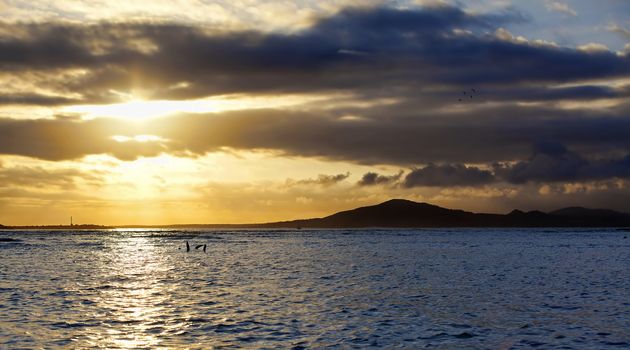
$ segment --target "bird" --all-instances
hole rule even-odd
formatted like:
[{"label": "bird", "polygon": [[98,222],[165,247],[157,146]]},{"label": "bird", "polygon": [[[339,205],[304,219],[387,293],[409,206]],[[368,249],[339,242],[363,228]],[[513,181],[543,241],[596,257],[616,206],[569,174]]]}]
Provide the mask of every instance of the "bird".
[{"label": "bird", "polygon": [[195,251],[196,250],[206,245],[198,244],[200,245],[196,245],[195,247]]},{"label": "bird", "polygon": [[186,251],[189,252],[190,250],[190,246],[187,240],[186,243]]},{"label": "bird", "polygon": [[203,251],[205,254],[206,250],[207,247],[205,243],[203,246]]}]

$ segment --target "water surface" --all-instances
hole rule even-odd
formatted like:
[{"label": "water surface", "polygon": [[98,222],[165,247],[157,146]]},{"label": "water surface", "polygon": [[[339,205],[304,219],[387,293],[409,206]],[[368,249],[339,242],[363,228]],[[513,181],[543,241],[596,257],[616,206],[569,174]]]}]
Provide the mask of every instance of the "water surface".
[{"label": "water surface", "polygon": [[[141,230],[56,232],[28,231],[0,231],[0,348],[210,348],[346,348],[517,349],[521,348],[594,349],[630,348],[630,239],[623,239],[630,233],[611,230],[530,230],[438,229],[432,230],[197,231]],[[207,253],[194,249],[195,244],[207,244]],[[185,240],[193,245],[192,252],[185,251]]]}]

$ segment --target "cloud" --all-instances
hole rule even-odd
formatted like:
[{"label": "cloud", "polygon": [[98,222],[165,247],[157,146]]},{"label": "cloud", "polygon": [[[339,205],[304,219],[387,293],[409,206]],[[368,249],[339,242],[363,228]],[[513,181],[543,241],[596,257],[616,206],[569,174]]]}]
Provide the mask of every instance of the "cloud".
[{"label": "cloud", "polygon": [[88,183],[94,185],[99,185],[103,183],[103,172],[91,170],[93,171],[86,172],[75,169],[66,168],[56,169],[50,169],[40,166],[19,166],[7,167],[0,164],[0,188],[6,188],[15,189],[16,187],[41,188],[57,188],[66,190],[75,189],[78,183]]},{"label": "cloud", "polygon": [[495,181],[493,174],[489,171],[480,169],[476,167],[457,164],[450,164],[440,165],[430,164],[424,167],[414,169],[406,175],[402,185],[408,188],[421,186],[428,187],[441,187],[464,186],[477,186],[491,183]]},{"label": "cloud", "polygon": [[123,160],[131,160],[143,156],[155,156],[167,150],[162,140],[154,141],[141,141],[133,139],[126,142],[118,142],[113,137],[117,135],[125,135],[138,126],[113,119],[103,119],[83,122],[67,118],[59,118],[57,119],[19,120],[11,119],[0,119],[0,154],[6,154],[19,155],[48,160],[60,160],[75,159],[92,154],[109,154]]},{"label": "cloud", "polygon": [[521,161],[511,165],[495,165],[495,172],[497,176],[510,183],[519,184],[530,182],[572,182],[600,180],[615,178],[630,178],[630,155],[605,159],[598,159],[590,160],[576,153],[570,151],[563,145],[556,142],[543,142],[536,145],[533,156],[528,161]]},{"label": "cloud", "polygon": [[618,24],[612,24],[607,27],[607,30],[611,32],[616,33],[627,39],[630,39],[630,29],[623,27]]},{"label": "cloud", "polygon": [[28,105],[51,106],[66,105],[75,104],[81,102],[80,100],[59,96],[50,96],[38,94],[0,94],[0,105]]},{"label": "cloud", "polygon": [[[572,110],[561,112],[544,108],[520,108],[502,107],[442,115],[437,119],[430,110],[426,115],[417,110],[421,107],[411,104],[373,107],[367,110],[354,111],[363,119],[350,121],[342,119],[346,111],[326,110],[296,111],[269,109],[202,114],[185,114],[155,119],[145,123],[103,118],[84,121],[71,119],[31,120],[0,119],[0,154],[20,155],[49,160],[77,159],[89,154],[109,154],[124,160],[167,153],[184,156],[196,156],[225,149],[244,150],[272,150],[280,154],[341,160],[364,164],[387,164],[405,166],[430,163],[487,163],[525,159],[531,154],[531,145],[539,140],[548,139],[595,154],[624,153],[630,148],[630,141],[627,136],[630,129],[630,120],[624,117],[625,109],[602,118],[599,111],[589,112]],[[127,142],[119,142],[119,136],[126,137]],[[139,135],[153,135],[154,137],[135,138]]]},{"label": "cloud", "polygon": [[489,94],[494,100],[513,101],[536,101],[540,102],[568,100],[589,100],[621,98],[629,96],[628,91],[621,89],[616,89],[609,86],[601,85],[579,85],[581,86],[559,87],[522,87],[518,86],[486,90],[483,94]]},{"label": "cloud", "polygon": [[168,145],[171,149],[201,154],[225,147],[240,149],[271,149],[290,155],[308,156],[351,161],[366,164],[395,164],[404,165],[434,162],[456,163],[461,162],[486,163],[501,160],[523,159],[529,155],[532,143],[542,139],[554,139],[563,144],[585,148],[597,148],[601,151],[618,152],[630,146],[627,136],[630,120],[623,118],[595,118],[572,111],[548,116],[549,110],[535,108],[521,110],[510,109],[484,110],[472,114],[436,117],[417,115],[408,115],[403,106],[393,106],[389,108],[375,108],[368,112],[363,111],[364,121],[343,121],[330,112],[291,112],[274,110],[243,111],[205,115],[187,115],[165,119],[152,123],[146,133],[159,136],[170,141]]},{"label": "cloud", "polygon": [[286,183],[290,186],[297,185],[317,185],[327,187],[334,185],[346,179],[350,176],[350,173],[346,173],[344,174],[329,175],[323,174],[319,174],[317,178],[313,179],[312,178],[304,179],[299,180],[287,179]]},{"label": "cloud", "polygon": [[[84,101],[106,101],[118,98],[114,92],[141,91],[146,99],[189,99],[229,93],[299,93],[326,92],[343,90],[361,93],[387,86],[398,92],[405,91],[410,95],[431,85],[440,84],[454,87],[485,84],[504,85],[532,82],[559,82],[619,76],[630,73],[630,60],[609,51],[586,51],[502,39],[484,33],[493,31],[503,24],[525,21],[524,17],[515,11],[490,14],[473,14],[451,6],[404,9],[384,8],[349,8],[317,21],[310,27],[292,34],[249,31],[217,32],[189,25],[145,23],[106,23],[87,25],[61,23],[3,24],[2,33],[6,33],[0,42],[0,67],[6,72],[38,71],[49,74],[61,70],[81,70],[85,73],[70,78],[64,86],[65,92],[81,95]],[[472,34],[461,35],[463,29]]]},{"label": "cloud", "polygon": [[587,52],[609,52],[610,50],[606,45],[599,43],[586,43],[588,44],[581,45],[577,47],[579,51],[580,50]]},{"label": "cloud", "polygon": [[511,163],[494,163],[488,170],[473,166],[468,166],[460,164],[430,164],[426,166],[412,169],[399,184],[400,174],[393,176],[383,176],[373,172],[367,172],[358,184],[364,186],[389,183],[396,183],[405,188],[420,187],[449,187],[472,186],[495,184],[502,182],[520,185],[527,183],[577,183],[617,179],[630,179],[630,155],[596,159],[589,159],[574,152],[569,151],[565,146],[556,142],[537,142],[534,147],[534,153],[528,160]]},{"label": "cloud", "polygon": [[522,161],[510,166],[504,167],[498,166],[495,171],[503,178],[507,181],[513,183],[524,183],[529,181],[554,182],[552,181],[574,180],[580,169],[586,166],[588,162],[577,154],[568,151],[563,145],[553,142],[546,142],[544,143],[539,143],[535,148],[533,156],[527,161]]},{"label": "cloud", "polygon": [[577,16],[578,14],[575,10],[570,7],[567,3],[559,1],[551,0],[546,0],[545,3],[546,6],[549,11],[553,11],[561,13],[572,16]]},{"label": "cloud", "polygon": [[[271,150],[281,155],[312,157],[366,164],[409,166],[432,163],[428,168],[416,168],[408,183],[439,183],[430,174],[452,173],[442,181],[445,186],[489,181],[484,175],[491,164],[529,164],[528,171],[503,170],[502,177],[514,182],[545,180],[544,176],[535,174],[530,156],[532,143],[548,139],[578,151],[582,160],[605,159],[626,154],[629,148],[630,106],[625,102],[630,93],[628,85],[611,85],[607,81],[622,81],[630,75],[630,58],[602,49],[582,50],[493,35],[500,25],[524,21],[523,16],[513,11],[490,14],[471,13],[450,6],[405,9],[383,8],[351,8],[315,21],[312,26],[293,33],[249,31],[215,31],[191,25],[168,23],[106,23],[87,25],[60,23],[3,23],[0,64],[5,75],[26,76],[30,74],[44,83],[47,76],[65,75],[46,88],[46,94],[35,91],[2,93],[0,103],[52,106],[90,101],[111,101],[136,90],[146,98],[187,99],[227,93],[280,95],[286,92],[327,95],[329,100],[277,109],[256,109],[200,114],[176,114],[141,124],[115,119],[74,120],[70,119],[24,120],[0,118],[0,153],[50,160],[76,159],[93,154],[109,154],[125,161],[164,153],[192,157],[224,150]],[[386,175],[365,174],[362,184],[386,183]],[[463,89],[469,97],[471,88],[478,92],[460,104]],[[483,168],[467,167],[460,164],[484,164]],[[601,108],[599,101],[610,103]],[[588,107],[574,107],[578,102]]]},{"label": "cloud", "polygon": [[364,174],[357,184],[360,186],[369,186],[391,184],[396,183],[401,177],[404,171],[400,171],[398,174],[392,175],[381,175],[377,173],[373,172],[369,172]]}]

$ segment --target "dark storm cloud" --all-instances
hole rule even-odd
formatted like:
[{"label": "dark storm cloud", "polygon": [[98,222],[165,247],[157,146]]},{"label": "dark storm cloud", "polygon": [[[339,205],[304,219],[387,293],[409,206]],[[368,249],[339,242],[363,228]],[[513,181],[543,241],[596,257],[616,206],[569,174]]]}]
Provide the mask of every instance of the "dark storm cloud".
[{"label": "dark storm cloud", "polygon": [[506,101],[542,101],[573,100],[591,100],[611,98],[622,98],[630,96],[630,92],[626,89],[618,89],[606,86],[586,85],[580,86],[561,88],[547,88],[543,87],[531,88],[515,88],[503,87],[499,89],[490,89],[482,94],[475,95],[476,98],[483,100],[485,93],[494,99]]},{"label": "dark storm cloud", "polygon": [[[143,57],[141,53],[129,46],[129,40],[145,38],[151,30],[151,25],[106,24],[94,25],[86,25],[55,23],[34,23],[30,24],[16,23],[0,23],[3,35],[0,45],[0,50],[3,54],[0,58],[0,66],[4,71],[31,69],[50,70],[60,68],[92,68],[107,64],[130,64]],[[163,25],[161,30],[167,30],[171,26]]]},{"label": "dark storm cloud", "polygon": [[613,178],[630,178],[630,154],[623,157],[590,160],[574,152],[569,151],[566,147],[555,142],[545,142],[536,145],[533,156],[528,161],[521,161],[509,166],[499,165],[495,166],[495,174],[508,182],[518,184],[529,182],[564,182],[598,180]]},{"label": "dark storm cloud", "polygon": [[514,184],[539,183],[601,181],[615,178],[622,179],[630,178],[630,155],[600,159],[589,159],[569,150],[562,145],[554,142],[541,142],[536,144],[534,153],[527,161],[521,161],[511,164],[495,164],[488,170],[473,166],[468,166],[461,164],[430,164],[426,166],[412,169],[400,182],[400,173],[396,176],[383,176],[373,172],[366,173],[358,184],[366,186],[380,184],[396,184],[406,188],[417,187],[443,187],[476,186],[502,182]]},{"label": "dark storm cloud", "polygon": [[[123,159],[154,155],[162,152],[197,155],[229,148],[240,150],[265,149],[277,151],[288,155],[307,156],[350,161],[365,164],[396,164],[402,166],[431,163],[488,163],[526,159],[531,153],[531,145],[540,140],[555,140],[586,155],[624,153],[630,148],[630,120],[616,115],[596,118],[589,114],[573,111],[558,115],[554,118],[548,116],[548,110],[536,108],[515,110],[491,109],[459,115],[407,115],[397,106],[386,108],[374,108],[362,112],[363,120],[346,120],[332,111],[321,110],[309,112],[274,110],[254,110],[204,114],[192,114],[167,117],[140,124],[112,119],[81,121],[69,119],[41,120],[22,120],[0,119],[0,153],[22,155],[51,160],[79,158],[89,154],[109,153]],[[116,142],[111,138],[116,135],[131,137],[142,134],[156,135],[166,140],[158,142]]]},{"label": "dark storm cloud", "polygon": [[80,103],[80,100],[56,96],[50,96],[35,94],[10,94],[4,95],[0,94],[0,105],[30,105],[49,106],[66,105]]},{"label": "dark storm cloud", "polygon": [[[0,154],[13,154],[51,160],[75,159],[91,154],[109,154],[124,160],[167,153],[185,156],[195,156],[228,148],[239,150],[272,150],[287,155],[309,156],[371,164],[396,164],[400,165],[437,163],[411,170],[402,182],[404,186],[470,186],[499,181],[514,183],[598,180],[617,177],[626,179],[630,173],[630,159],[626,156],[630,147],[630,120],[619,117],[598,118],[562,116],[556,119],[518,117],[514,119],[481,115],[475,118],[448,116],[442,119],[430,118],[413,122],[403,116],[352,121],[343,120],[332,114],[281,111],[277,109],[206,114],[193,114],[168,117],[141,124],[112,119],[100,119],[85,121],[63,118],[48,120],[22,120],[0,119]],[[394,183],[399,175],[392,177],[367,173],[361,181],[362,185]],[[310,179],[311,183],[328,184],[346,179],[347,174]],[[159,141],[135,142],[133,136],[148,134],[160,137]],[[459,165],[463,163],[495,164],[493,172],[475,167]],[[130,138],[125,142],[115,142],[114,135]],[[532,144],[537,144],[534,154],[529,156]],[[543,139],[559,141],[537,143]],[[570,151],[563,145],[568,145],[575,151]],[[541,112],[535,108],[534,115]]]},{"label": "dark storm cloud", "polygon": [[[504,23],[525,20],[519,13],[509,12],[492,15],[471,14],[454,7],[443,6],[419,9],[363,8],[346,9],[331,17],[322,19],[306,30],[293,34],[263,33],[251,31],[235,32],[208,32],[201,28],[174,24],[104,24],[87,26],[62,24],[3,24],[5,31],[11,29],[20,34],[0,40],[0,66],[4,71],[47,70],[62,68],[85,68],[90,74],[68,82],[68,88],[86,95],[88,99],[108,98],[111,90],[128,91],[137,86],[152,90],[153,98],[189,98],[228,93],[259,92],[264,93],[348,90],[356,92],[384,87],[414,91],[429,84],[450,84],[456,87],[487,84],[511,84],[527,82],[560,82],[627,75],[630,71],[629,58],[610,52],[587,52],[571,49],[502,40],[488,33]],[[477,34],[454,34],[454,29],[468,29]]]},{"label": "dark storm cloud", "polygon": [[572,111],[549,117],[550,110],[536,108],[515,110],[507,108],[491,109],[459,115],[424,115],[410,107],[409,111],[401,110],[400,105],[382,108],[373,108],[368,111],[356,111],[365,118],[361,120],[345,120],[331,111],[293,112],[274,110],[243,111],[204,115],[193,114],[164,119],[152,124],[147,132],[172,140],[171,147],[177,146],[198,154],[215,150],[219,147],[231,147],[239,149],[274,149],[293,155],[311,156],[352,161],[365,164],[396,164],[405,166],[432,162],[437,163],[487,163],[496,161],[525,159],[531,152],[531,145],[540,140],[554,140],[585,152],[626,152],[630,147],[630,120],[614,116],[594,118],[591,114]]},{"label": "dark storm cloud", "polygon": [[429,187],[442,187],[465,186],[474,186],[488,184],[496,181],[493,175],[490,171],[480,169],[475,167],[458,164],[452,164],[440,165],[430,164],[422,168],[416,168],[406,175],[402,185],[407,188],[420,186]]},{"label": "dark storm cloud", "polygon": [[397,174],[393,175],[383,175],[373,172],[369,172],[364,174],[357,184],[360,186],[368,186],[379,185],[392,184],[398,182],[403,173],[402,171]]}]

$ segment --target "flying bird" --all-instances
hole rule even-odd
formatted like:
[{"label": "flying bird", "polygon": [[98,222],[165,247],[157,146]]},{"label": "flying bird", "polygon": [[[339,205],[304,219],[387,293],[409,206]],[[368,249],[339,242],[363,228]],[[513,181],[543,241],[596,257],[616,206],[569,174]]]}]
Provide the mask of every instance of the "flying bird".
[{"label": "flying bird", "polygon": [[[469,96],[470,99],[473,99],[473,94],[477,94],[477,90],[475,88],[471,88],[470,93],[467,93],[469,92],[465,90],[461,92],[463,93],[461,94]],[[459,98],[458,101],[461,102],[463,101],[462,98]]]}]

